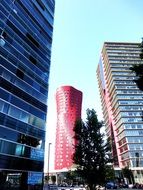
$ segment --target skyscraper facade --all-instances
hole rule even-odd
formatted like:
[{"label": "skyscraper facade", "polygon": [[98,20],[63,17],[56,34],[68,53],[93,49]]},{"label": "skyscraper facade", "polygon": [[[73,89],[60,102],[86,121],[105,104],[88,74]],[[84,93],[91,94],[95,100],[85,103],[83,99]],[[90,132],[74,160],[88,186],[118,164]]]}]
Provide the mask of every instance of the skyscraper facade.
[{"label": "skyscraper facade", "polygon": [[28,0],[24,1],[10,0],[2,0],[0,3],[0,77],[0,156],[0,189],[4,189],[7,185],[12,188],[18,187],[21,190],[30,190],[35,188],[42,189],[44,157],[45,133],[47,107],[48,85],[50,66],[53,25],[54,9],[55,4],[54,0]]},{"label": "skyscraper facade", "polygon": [[143,176],[143,122],[142,118],[143,102],[143,92],[138,89],[134,81],[135,77],[129,68],[136,64],[142,63],[139,56],[140,52],[140,48],[138,43],[123,43],[105,42],[102,51],[100,60],[97,71],[98,80],[103,111],[107,136],[111,138],[112,144],[112,152],[114,159],[114,168],[120,168],[128,167],[133,170],[136,182],[142,182]]},{"label": "skyscraper facade", "polygon": [[72,158],[74,151],[74,143],[75,145],[74,138],[74,130],[73,132],[74,125],[76,120],[81,118],[82,95],[82,92],[76,89],[71,86],[63,86],[58,88],[56,93],[57,113],[57,123],[56,134],[55,153],[55,170],[67,170],[72,168],[73,167],[73,163]]}]

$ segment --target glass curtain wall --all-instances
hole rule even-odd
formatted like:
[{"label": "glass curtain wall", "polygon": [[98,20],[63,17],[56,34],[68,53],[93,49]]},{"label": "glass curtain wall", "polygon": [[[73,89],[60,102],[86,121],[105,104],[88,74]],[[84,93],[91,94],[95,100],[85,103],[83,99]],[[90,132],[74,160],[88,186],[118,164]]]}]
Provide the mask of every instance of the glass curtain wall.
[{"label": "glass curtain wall", "polygon": [[47,109],[48,83],[50,69],[51,51],[53,27],[54,11],[55,4],[54,0],[1,0],[0,3],[0,84],[1,82],[0,91],[0,180],[1,178],[0,186],[0,190],[8,189],[13,190],[15,189],[24,190],[42,189],[43,183],[44,150],[45,142],[45,129]]}]

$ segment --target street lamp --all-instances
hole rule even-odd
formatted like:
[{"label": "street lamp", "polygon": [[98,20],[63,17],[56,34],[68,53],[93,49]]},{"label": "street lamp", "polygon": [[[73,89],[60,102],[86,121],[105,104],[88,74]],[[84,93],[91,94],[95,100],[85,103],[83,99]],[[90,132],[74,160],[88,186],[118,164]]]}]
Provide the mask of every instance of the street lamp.
[{"label": "street lamp", "polygon": [[50,147],[52,143],[49,143],[48,146],[48,174],[47,172],[48,176],[47,174],[48,180],[48,184],[49,182],[49,170],[50,158]]}]

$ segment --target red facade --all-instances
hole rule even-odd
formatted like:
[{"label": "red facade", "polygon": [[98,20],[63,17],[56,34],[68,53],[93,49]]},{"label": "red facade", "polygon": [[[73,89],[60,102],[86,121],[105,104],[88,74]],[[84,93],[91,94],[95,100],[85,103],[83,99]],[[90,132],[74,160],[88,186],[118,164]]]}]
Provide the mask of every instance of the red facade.
[{"label": "red facade", "polygon": [[57,113],[57,123],[56,134],[55,153],[55,170],[70,169],[73,165],[72,156],[74,152],[74,151],[73,145],[75,144],[73,136],[74,136],[73,128],[76,120],[81,117],[82,96],[82,92],[70,86],[63,86],[59,88],[58,88],[56,93]]}]

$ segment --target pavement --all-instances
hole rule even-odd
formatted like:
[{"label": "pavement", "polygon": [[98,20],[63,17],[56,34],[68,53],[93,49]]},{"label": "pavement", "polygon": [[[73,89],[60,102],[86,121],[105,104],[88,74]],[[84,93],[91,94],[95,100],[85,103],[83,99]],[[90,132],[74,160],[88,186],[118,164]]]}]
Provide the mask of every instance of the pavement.
[{"label": "pavement", "polygon": [[82,187],[58,187],[58,190],[86,190],[86,188]]},{"label": "pavement", "polygon": [[[43,190],[86,190],[86,188],[82,187],[59,187],[56,185],[51,185],[45,184]],[[138,190],[140,189],[134,188],[118,188],[115,190]],[[106,188],[106,190],[110,190],[108,189]],[[105,188],[103,189],[105,190]]]}]

